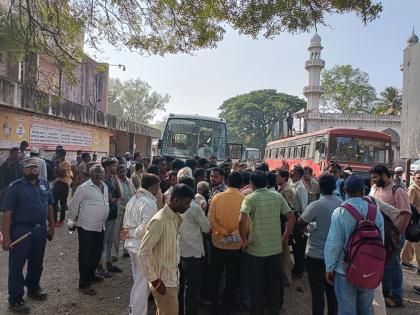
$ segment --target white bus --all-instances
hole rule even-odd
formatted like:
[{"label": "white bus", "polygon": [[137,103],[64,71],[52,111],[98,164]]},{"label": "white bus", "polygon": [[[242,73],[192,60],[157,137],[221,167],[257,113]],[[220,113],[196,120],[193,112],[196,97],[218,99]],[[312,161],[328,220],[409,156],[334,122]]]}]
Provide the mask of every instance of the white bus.
[{"label": "white bus", "polygon": [[225,119],[194,115],[170,114],[168,118],[162,139],[159,142],[160,155],[167,155],[185,159],[190,159],[196,156],[207,159],[211,156],[215,156],[217,160],[221,161],[228,158],[235,159],[240,159],[242,154],[242,145],[238,144],[231,144],[227,143],[227,137],[226,124]]},{"label": "white bus", "polygon": [[244,161],[250,162],[253,161],[258,161],[261,159],[260,154],[260,150],[256,148],[245,148],[244,157]]}]

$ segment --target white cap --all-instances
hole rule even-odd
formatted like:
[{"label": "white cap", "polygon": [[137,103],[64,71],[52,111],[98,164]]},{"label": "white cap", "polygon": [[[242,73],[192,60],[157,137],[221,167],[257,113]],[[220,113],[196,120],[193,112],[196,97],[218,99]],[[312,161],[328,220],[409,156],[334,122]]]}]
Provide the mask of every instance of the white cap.
[{"label": "white cap", "polygon": [[344,172],[350,175],[352,175],[352,172],[349,170],[345,170]]},{"label": "white cap", "polygon": [[404,171],[402,167],[396,167],[394,171],[397,172],[403,172]]},{"label": "white cap", "polygon": [[39,154],[40,152],[41,151],[37,148],[32,148],[31,151],[32,154]]}]

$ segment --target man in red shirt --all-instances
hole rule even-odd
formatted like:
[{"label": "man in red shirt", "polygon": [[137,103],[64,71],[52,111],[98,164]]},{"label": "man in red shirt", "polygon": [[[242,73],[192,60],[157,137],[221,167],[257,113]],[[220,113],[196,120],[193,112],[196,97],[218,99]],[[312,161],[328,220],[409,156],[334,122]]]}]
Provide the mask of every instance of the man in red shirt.
[{"label": "man in red shirt", "polygon": [[[395,185],[391,171],[384,165],[377,165],[370,171],[374,185],[373,186],[370,195],[399,209],[400,213],[395,217],[391,218],[401,235],[401,241],[403,244],[404,238],[404,232],[411,218],[411,210],[410,201],[406,191],[402,188]],[[401,261],[400,256],[401,250],[398,250],[388,261],[385,266],[385,270],[383,280],[383,292],[385,300],[387,306],[395,306],[399,307],[403,306],[403,279]]]}]

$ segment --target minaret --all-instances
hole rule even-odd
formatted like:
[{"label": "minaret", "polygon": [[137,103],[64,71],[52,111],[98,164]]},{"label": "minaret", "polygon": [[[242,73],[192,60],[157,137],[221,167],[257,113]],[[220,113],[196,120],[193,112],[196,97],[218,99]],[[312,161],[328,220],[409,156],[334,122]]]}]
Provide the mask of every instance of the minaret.
[{"label": "minaret", "polygon": [[323,89],[320,81],[321,71],[325,65],[325,61],[321,59],[321,51],[323,48],[321,45],[321,38],[316,32],[311,39],[309,49],[310,55],[309,59],[305,63],[305,69],[308,71],[309,81],[308,85],[305,87],[303,93],[307,99],[307,106],[306,110],[309,111],[319,112],[319,102],[320,98],[323,93]]}]

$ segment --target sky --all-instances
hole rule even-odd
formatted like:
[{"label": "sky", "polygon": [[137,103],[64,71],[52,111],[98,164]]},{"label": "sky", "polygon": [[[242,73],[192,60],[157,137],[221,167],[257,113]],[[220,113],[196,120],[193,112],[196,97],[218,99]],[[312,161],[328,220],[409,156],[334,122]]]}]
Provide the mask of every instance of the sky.
[{"label": "sky", "polygon": [[[302,91],[308,80],[308,76],[303,64],[309,57],[307,49],[312,33],[289,34],[285,32],[271,41],[262,37],[256,40],[229,29],[216,49],[201,50],[191,55],[180,54],[174,55],[145,57],[126,51],[120,51],[106,44],[102,54],[95,53],[97,61],[126,65],[126,72],[117,67],[110,67],[110,77],[124,80],[139,77],[150,84],[155,91],[172,96],[166,107],[166,112],[159,112],[155,118],[155,122],[170,113],[217,116],[219,107],[226,99],[258,89],[270,89],[304,98]],[[371,82],[378,94],[388,86],[402,87],[402,74],[400,67],[406,42],[412,31],[413,26],[417,28],[417,33],[420,37],[420,0],[383,0],[383,11],[379,19],[366,25],[353,14],[329,16],[326,21],[329,26],[318,26],[318,33],[322,39],[322,58],[326,63],[326,70],[336,65],[350,64],[368,73]]]}]

